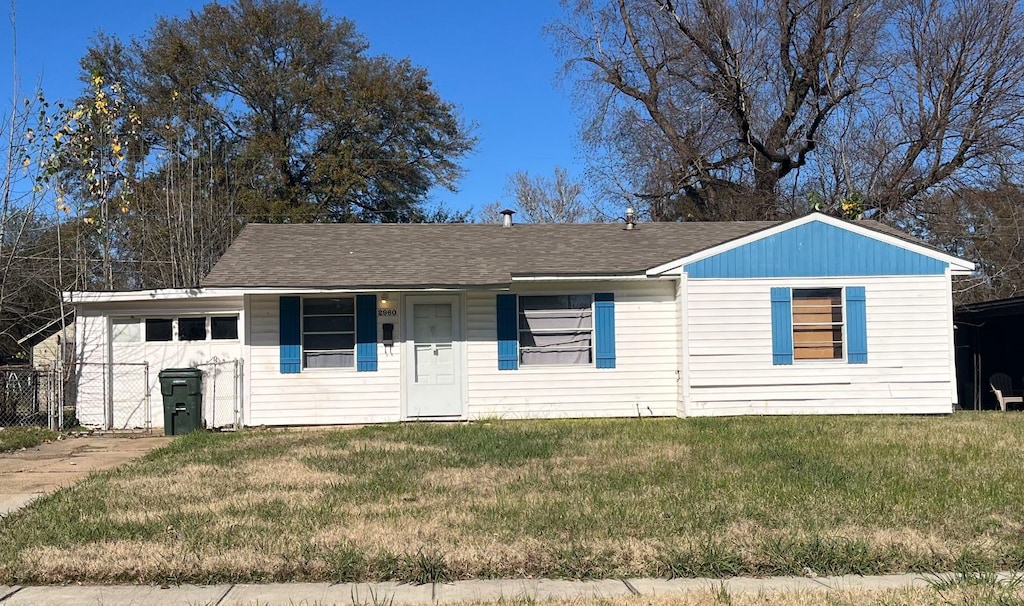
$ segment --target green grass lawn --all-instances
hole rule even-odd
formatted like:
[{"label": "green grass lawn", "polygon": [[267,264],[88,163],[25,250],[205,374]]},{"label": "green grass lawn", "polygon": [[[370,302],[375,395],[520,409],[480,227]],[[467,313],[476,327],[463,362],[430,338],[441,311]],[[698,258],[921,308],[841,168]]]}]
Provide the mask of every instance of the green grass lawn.
[{"label": "green grass lawn", "polygon": [[52,440],[57,438],[57,434],[51,430],[43,428],[30,426],[23,427],[18,426],[0,428],[0,453],[24,448],[28,448],[36,446],[48,440]]},{"label": "green grass lawn", "polygon": [[463,578],[541,576],[568,578],[651,576],[704,576],[861,573],[1020,568],[1024,557],[1024,414],[962,414],[945,417],[831,417],[493,422],[466,424],[408,424],[325,431],[254,431],[186,436],[132,464],[91,477],[0,521],[0,583],[144,581],[395,580],[418,582]]}]

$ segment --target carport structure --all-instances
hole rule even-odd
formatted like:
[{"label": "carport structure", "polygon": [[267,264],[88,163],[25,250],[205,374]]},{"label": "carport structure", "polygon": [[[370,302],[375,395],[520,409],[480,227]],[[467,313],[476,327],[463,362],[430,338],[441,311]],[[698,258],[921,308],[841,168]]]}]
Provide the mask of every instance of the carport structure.
[{"label": "carport structure", "polygon": [[990,377],[997,373],[1004,373],[1012,377],[1013,389],[1012,395],[1019,395],[1024,389],[1024,296],[958,306],[954,311],[956,360],[959,401],[964,409],[987,410],[999,410],[999,405],[988,384]]}]

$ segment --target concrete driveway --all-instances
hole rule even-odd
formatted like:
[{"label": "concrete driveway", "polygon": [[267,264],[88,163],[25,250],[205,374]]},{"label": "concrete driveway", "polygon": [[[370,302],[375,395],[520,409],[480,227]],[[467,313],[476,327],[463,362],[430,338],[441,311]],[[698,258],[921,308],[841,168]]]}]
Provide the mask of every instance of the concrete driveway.
[{"label": "concrete driveway", "polygon": [[116,434],[105,434],[68,438],[28,449],[0,454],[0,516],[22,507],[41,495],[52,492],[59,488],[73,484],[93,472],[116,467],[170,442],[174,438],[162,436],[147,436]]}]

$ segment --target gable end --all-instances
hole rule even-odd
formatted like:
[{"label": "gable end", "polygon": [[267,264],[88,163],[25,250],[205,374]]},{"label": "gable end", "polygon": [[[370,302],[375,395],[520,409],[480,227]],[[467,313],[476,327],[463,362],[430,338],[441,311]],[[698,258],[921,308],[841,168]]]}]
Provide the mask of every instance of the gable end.
[{"label": "gable end", "polygon": [[684,265],[684,269],[690,278],[777,278],[906,275],[942,275],[949,266],[946,262],[821,221],[811,221]]}]

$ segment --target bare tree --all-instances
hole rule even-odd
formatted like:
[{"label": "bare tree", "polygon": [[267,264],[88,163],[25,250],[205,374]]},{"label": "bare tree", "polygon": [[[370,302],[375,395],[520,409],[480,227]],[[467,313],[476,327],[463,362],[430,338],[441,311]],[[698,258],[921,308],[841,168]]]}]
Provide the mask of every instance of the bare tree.
[{"label": "bare tree", "polygon": [[[584,199],[584,187],[581,182],[573,180],[566,169],[562,167],[555,167],[553,177],[530,175],[528,171],[518,171],[510,175],[505,190],[515,201],[511,208],[518,213],[517,220],[529,223],[578,223],[599,220],[601,216],[600,211]],[[478,218],[485,222],[498,222],[501,210],[505,207],[502,202],[496,201],[484,206]]]},{"label": "bare tree", "polygon": [[1019,133],[1024,117],[1021,103],[1021,11],[1014,1],[964,2],[957,0],[565,0],[566,17],[549,28],[567,57],[567,75],[578,84],[577,92],[589,118],[583,136],[629,197],[647,205],[656,218],[730,219],[779,217],[800,209],[798,201],[811,192],[842,200],[857,192],[866,195],[868,208],[892,214],[944,184],[984,180],[1019,152]]},{"label": "bare tree", "polygon": [[10,13],[12,38],[11,57],[12,79],[12,98],[8,107],[0,111],[0,148],[3,156],[0,171],[0,351],[5,357],[19,352],[16,340],[63,314],[59,292],[74,279],[62,272],[59,238],[60,212],[53,204],[54,197],[43,185],[49,167],[46,162],[55,139],[51,127],[55,110],[37,88],[30,97],[23,97],[17,62],[17,47],[15,6],[12,2]]}]

